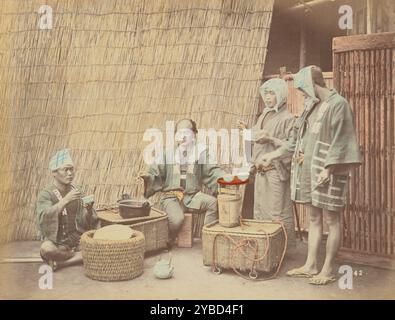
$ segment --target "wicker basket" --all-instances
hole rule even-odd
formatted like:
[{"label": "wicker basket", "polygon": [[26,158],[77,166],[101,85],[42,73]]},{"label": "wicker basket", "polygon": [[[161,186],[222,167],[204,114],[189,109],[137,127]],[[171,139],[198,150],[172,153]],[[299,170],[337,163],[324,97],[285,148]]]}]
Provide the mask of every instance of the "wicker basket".
[{"label": "wicker basket", "polygon": [[143,233],[145,237],[145,244],[146,242],[145,252],[155,251],[159,249],[166,248],[168,240],[168,218],[166,213],[158,209],[151,207],[150,215],[147,217],[124,219],[119,215],[117,210],[112,211],[108,210],[98,212],[98,216],[101,222],[101,226],[105,226],[113,224],[121,224],[130,226],[134,229]]},{"label": "wicker basket", "polygon": [[167,214],[151,206],[151,210],[149,216],[144,217],[130,218],[126,219],[122,218],[119,214],[119,209],[106,210],[102,210],[97,212],[98,217],[101,223],[101,227],[113,224],[117,224],[130,225],[159,218],[162,218]]},{"label": "wicker basket", "polygon": [[168,219],[166,214],[163,213],[161,217],[143,222],[136,223],[131,225],[132,228],[139,231],[143,233],[145,237],[145,252],[149,252],[159,250],[167,247],[168,237]]},{"label": "wicker basket", "polygon": [[81,244],[83,261],[85,273],[89,278],[102,281],[116,281],[133,279],[139,276],[143,273],[145,239],[142,233],[134,230],[133,238],[125,240],[93,240],[94,231],[86,231],[81,237]]},{"label": "wicker basket", "polygon": [[205,215],[207,213],[203,212],[201,213],[194,213],[193,216],[193,237],[201,239],[202,237],[202,230],[204,225]]},{"label": "wicker basket", "polygon": [[[259,260],[254,267],[256,271],[263,272],[269,272],[276,268],[279,264],[283,254],[285,239],[281,226],[271,222],[244,219],[243,222],[246,225],[232,228],[227,228],[222,226],[216,221],[203,227],[202,248],[203,246],[203,261],[204,265],[213,266],[215,257],[215,266],[219,268],[229,269],[233,268],[242,271],[251,271],[252,265],[256,255],[255,250],[257,250]],[[240,246],[243,242],[246,246]],[[214,243],[215,241],[215,253],[214,251]],[[240,247],[236,249],[239,244]]]}]

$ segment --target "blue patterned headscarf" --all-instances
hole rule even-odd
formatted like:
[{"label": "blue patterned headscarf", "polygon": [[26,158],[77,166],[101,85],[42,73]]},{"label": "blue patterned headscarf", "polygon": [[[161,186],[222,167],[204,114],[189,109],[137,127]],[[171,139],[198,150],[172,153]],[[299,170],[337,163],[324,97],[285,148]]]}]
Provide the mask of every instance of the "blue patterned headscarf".
[{"label": "blue patterned headscarf", "polygon": [[71,165],[74,166],[74,165],[69,152],[69,149],[62,149],[64,150],[59,150],[51,159],[49,165],[49,169],[52,171],[54,171],[58,169],[67,165]]}]

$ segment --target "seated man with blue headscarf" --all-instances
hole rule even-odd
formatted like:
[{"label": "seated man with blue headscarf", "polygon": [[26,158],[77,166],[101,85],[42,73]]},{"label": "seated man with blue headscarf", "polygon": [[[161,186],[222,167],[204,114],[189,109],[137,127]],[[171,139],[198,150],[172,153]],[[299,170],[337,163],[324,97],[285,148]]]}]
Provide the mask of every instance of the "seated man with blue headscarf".
[{"label": "seated man with blue headscarf", "polygon": [[50,161],[49,167],[52,173],[54,180],[39,193],[36,206],[36,212],[39,230],[43,241],[40,250],[40,254],[44,262],[48,263],[54,271],[59,266],[63,266],[78,263],[82,261],[80,253],[76,254],[79,249],[79,244],[82,233],[88,230],[97,228],[98,222],[97,216],[93,207],[93,199],[84,198],[81,190],[72,184],[75,173],[74,165],[70,155],[69,150],[65,149],[57,152]]}]

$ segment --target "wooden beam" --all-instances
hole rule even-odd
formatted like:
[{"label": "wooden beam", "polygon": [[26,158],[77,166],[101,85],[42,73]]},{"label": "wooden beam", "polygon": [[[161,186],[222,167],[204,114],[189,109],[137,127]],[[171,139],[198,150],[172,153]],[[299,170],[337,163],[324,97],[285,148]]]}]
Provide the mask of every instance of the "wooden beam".
[{"label": "wooden beam", "polygon": [[42,258],[38,257],[14,257],[12,258],[5,258],[0,260],[0,263],[38,263],[43,263],[43,262]]},{"label": "wooden beam", "polygon": [[289,8],[288,11],[291,12],[297,12],[302,10],[306,10],[313,7],[323,4],[334,2],[336,1],[334,0],[315,0],[311,1],[305,2],[302,3]]},{"label": "wooden beam", "polygon": [[385,33],[366,35],[344,36],[334,38],[332,44],[332,49],[334,53],[356,50],[363,50],[393,48],[395,47],[395,32],[389,32]]}]

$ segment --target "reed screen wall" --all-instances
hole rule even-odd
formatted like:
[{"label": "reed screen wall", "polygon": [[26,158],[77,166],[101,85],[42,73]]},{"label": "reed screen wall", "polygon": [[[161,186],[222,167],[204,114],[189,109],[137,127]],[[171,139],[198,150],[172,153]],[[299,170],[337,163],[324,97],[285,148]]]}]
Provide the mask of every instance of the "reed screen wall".
[{"label": "reed screen wall", "polygon": [[237,118],[252,123],[258,107],[258,88],[261,82],[271,21],[273,1],[239,0],[115,0],[97,1],[79,0],[45,1],[53,10],[53,27],[48,30],[38,28],[41,15],[37,12],[44,1],[28,0],[2,0],[0,4],[0,177],[0,242],[36,238],[34,205],[38,191],[52,180],[47,164],[55,151],[66,147],[70,148],[77,168],[76,183],[84,186],[86,193],[95,193],[96,203],[113,203],[123,193],[142,194],[136,184],[136,175],[143,167],[142,150],[149,143],[142,140],[146,128],[165,129],[165,121],[189,117],[196,119],[199,128],[235,128]]}]

